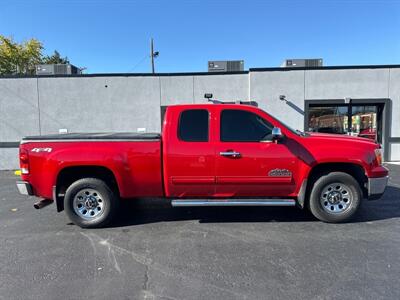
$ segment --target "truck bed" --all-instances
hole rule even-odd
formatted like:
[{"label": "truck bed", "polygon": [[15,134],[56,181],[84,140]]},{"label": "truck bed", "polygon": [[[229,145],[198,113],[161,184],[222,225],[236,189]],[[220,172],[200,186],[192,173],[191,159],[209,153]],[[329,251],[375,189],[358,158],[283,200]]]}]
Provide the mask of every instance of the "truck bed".
[{"label": "truck bed", "polygon": [[159,133],[138,133],[121,132],[117,133],[75,133],[59,134],[55,134],[32,136],[27,136],[23,138],[21,143],[25,143],[29,141],[52,141],[75,140],[136,140],[145,141],[150,140],[148,141],[160,140],[161,136]]},{"label": "truck bed", "polygon": [[[52,199],[52,187],[57,184],[58,177],[72,168],[79,168],[78,173],[86,172],[89,168],[98,167],[109,170],[113,175],[118,183],[121,198],[156,196],[163,196],[161,158],[161,136],[156,133],[71,133],[68,134],[56,134],[37,136],[27,136],[22,139],[20,149],[29,156],[30,174],[22,177],[33,185],[35,194],[43,198]],[[31,176],[31,174],[40,174],[40,176]]]}]

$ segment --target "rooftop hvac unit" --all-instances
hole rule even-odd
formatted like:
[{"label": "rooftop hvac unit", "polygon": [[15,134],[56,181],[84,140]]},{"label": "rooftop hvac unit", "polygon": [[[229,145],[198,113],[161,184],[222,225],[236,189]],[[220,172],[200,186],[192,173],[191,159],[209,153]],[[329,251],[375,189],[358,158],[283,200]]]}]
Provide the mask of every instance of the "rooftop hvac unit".
[{"label": "rooftop hvac unit", "polygon": [[309,68],[316,67],[322,67],[323,65],[323,59],[319,58],[315,59],[287,59],[282,63],[281,67],[288,68],[297,68],[295,67],[302,68],[306,68],[311,67]]},{"label": "rooftop hvac unit", "polygon": [[64,75],[79,74],[81,73],[79,69],[75,66],[70,64],[42,64],[36,66],[36,75],[42,76],[47,75]]},{"label": "rooftop hvac unit", "polygon": [[237,61],[209,61],[208,64],[208,72],[236,72],[243,71],[244,69],[244,62],[243,60],[239,60]]}]

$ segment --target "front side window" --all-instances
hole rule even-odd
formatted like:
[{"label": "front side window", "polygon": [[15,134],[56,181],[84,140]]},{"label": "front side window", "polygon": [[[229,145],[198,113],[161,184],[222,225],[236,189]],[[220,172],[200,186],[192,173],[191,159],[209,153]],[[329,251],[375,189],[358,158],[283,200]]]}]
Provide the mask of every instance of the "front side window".
[{"label": "front side window", "polygon": [[182,112],[180,116],[178,128],[178,136],[180,140],[190,142],[208,142],[209,122],[209,114],[207,110],[201,109],[193,109],[191,110],[187,110]]},{"label": "front side window", "polygon": [[240,110],[223,110],[221,114],[221,122],[220,126],[221,132],[221,141],[230,142],[258,142],[262,140],[266,140],[271,139],[272,135],[272,130],[273,126],[261,117],[254,113],[246,111]]}]

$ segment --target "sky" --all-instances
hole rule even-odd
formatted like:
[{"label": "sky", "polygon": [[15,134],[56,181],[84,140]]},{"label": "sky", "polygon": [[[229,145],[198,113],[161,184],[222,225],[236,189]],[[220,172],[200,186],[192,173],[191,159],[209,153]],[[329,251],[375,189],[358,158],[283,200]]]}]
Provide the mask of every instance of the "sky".
[{"label": "sky", "polygon": [[326,65],[400,64],[400,1],[379,0],[375,1],[295,0],[288,1],[226,0],[150,0],[146,1],[122,0],[0,0],[0,34],[12,37],[19,42],[35,37],[43,42],[46,54],[56,50],[69,58],[73,65],[87,68],[86,73],[135,73],[150,72],[150,38],[154,38],[155,50],[161,53],[155,60],[156,72],[207,72],[207,61],[212,60],[245,60],[245,69],[260,67],[278,67],[285,58],[323,58]]}]

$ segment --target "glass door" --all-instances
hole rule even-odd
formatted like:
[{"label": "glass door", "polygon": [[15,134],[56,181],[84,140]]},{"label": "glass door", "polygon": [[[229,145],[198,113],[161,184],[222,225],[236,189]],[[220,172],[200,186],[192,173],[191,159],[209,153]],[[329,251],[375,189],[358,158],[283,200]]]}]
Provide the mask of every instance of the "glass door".
[{"label": "glass door", "polygon": [[352,105],[351,132],[353,136],[363,137],[366,138],[381,142],[381,119],[382,110],[380,105]]}]

